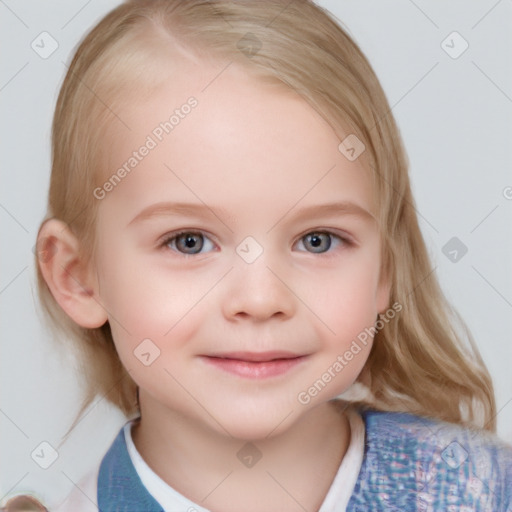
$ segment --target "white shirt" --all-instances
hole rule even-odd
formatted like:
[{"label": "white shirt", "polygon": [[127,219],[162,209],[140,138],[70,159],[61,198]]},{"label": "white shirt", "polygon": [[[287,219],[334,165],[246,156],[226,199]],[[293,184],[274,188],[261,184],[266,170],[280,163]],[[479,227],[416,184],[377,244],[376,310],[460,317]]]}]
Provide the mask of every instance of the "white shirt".
[{"label": "white shirt", "polygon": [[[363,420],[357,412],[349,408],[347,412],[350,428],[350,439],[348,448],[326,496],[318,512],[345,512],[347,506],[355,486],[363,460],[365,429]],[[199,512],[209,512],[208,510],[198,505],[182,495],[160,478],[147,464],[136,449],[131,436],[131,427],[136,420],[131,420],[124,425],[123,430],[128,451],[131,460],[142,482],[148,491],[162,507],[165,512],[172,512],[192,510]],[[62,504],[56,508],[54,512],[97,512],[97,482],[101,460],[97,467],[83,478]]]}]

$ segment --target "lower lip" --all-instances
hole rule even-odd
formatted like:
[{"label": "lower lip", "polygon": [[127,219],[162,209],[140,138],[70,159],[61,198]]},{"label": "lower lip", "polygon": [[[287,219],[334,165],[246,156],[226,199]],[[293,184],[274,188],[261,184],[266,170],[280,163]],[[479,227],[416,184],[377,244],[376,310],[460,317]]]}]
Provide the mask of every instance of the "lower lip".
[{"label": "lower lip", "polygon": [[295,358],[256,362],[233,359],[210,357],[203,357],[208,363],[222,370],[245,378],[256,379],[262,379],[274,377],[282,375],[286,373],[301,363],[305,359],[305,355]]}]

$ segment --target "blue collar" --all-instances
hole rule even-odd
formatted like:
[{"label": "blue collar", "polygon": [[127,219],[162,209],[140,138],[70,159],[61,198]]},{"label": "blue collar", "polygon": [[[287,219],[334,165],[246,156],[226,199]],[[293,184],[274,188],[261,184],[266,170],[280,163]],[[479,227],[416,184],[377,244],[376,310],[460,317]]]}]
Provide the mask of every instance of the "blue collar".
[{"label": "blue collar", "polygon": [[149,493],[143,484],[134,467],[128,452],[124,435],[124,429],[121,429],[102,461],[99,472],[97,494],[99,512],[164,512],[163,508]]}]

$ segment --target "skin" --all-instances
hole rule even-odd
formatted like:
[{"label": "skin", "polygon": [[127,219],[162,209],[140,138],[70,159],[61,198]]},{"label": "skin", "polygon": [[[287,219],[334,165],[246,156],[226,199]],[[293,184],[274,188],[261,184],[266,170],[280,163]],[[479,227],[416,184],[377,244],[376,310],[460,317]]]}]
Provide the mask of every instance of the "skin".
[{"label": "skin", "polygon": [[[345,414],[331,400],[348,388],[361,372],[371,349],[372,340],[307,404],[299,403],[298,394],[313,385],[388,304],[389,286],[380,274],[380,245],[369,177],[359,158],[351,163],[338,149],[341,138],[315,110],[291,91],[260,82],[233,64],[218,75],[225,66],[204,61],[201,66],[181,63],[184,72],[153,91],[151,97],[128,103],[117,113],[132,130],[112,129],[108,138],[108,178],[145,140],[155,127],[192,95],[199,103],[99,204],[96,251],[90,266],[80,265],[77,240],[56,219],[45,223],[39,238],[52,239],[57,248],[54,258],[43,264],[43,273],[57,301],[77,323],[90,328],[109,320],[119,357],[140,388],[141,420],[132,430],[135,445],[146,462],[165,482],[200,505],[215,512],[319,510],[346,451],[351,436]],[[243,378],[215,367],[201,356],[237,351],[259,351],[284,350],[307,357],[283,375],[264,379]],[[188,256],[180,252],[171,234],[183,229],[204,234],[202,251]],[[157,204],[178,202],[192,205],[190,213],[164,212],[136,219],[141,212]],[[264,252],[249,264],[235,250],[250,235]],[[236,454],[250,440],[263,456],[254,467],[246,468]],[[161,352],[151,365],[143,365],[134,353],[144,339]],[[337,211],[321,213],[320,204],[349,202],[368,212],[366,216]],[[320,235],[326,252],[316,252],[304,235],[329,231],[334,236]]]}]

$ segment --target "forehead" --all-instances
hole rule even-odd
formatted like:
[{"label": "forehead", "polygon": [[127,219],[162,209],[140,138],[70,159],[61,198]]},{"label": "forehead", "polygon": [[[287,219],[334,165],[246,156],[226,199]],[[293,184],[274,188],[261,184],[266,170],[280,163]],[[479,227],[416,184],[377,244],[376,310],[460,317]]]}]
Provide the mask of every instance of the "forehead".
[{"label": "forehead", "polygon": [[371,211],[372,205],[369,176],[360,159],[350,162],[338,149],[341,138],[349,134],[334,130],[320,114],[291,89],[257,79],[242,68],[232,63],[194,62],[184,59],[146,96],[119,103],[117,114],[122,123],[112,122],[105,141],[107,166],[102,176],[105,181],[123,167],[128,170],[108,197],[109,202],[122,201],[134,207],[143,208],[149,203],[176,199],[172,194],[186,194],[188,199],[214,204],[219,200],[232,204],[234,208],[278,203],[289,208],[300,201],[304,206],[314,202],[356,198],[360,205]]}]

